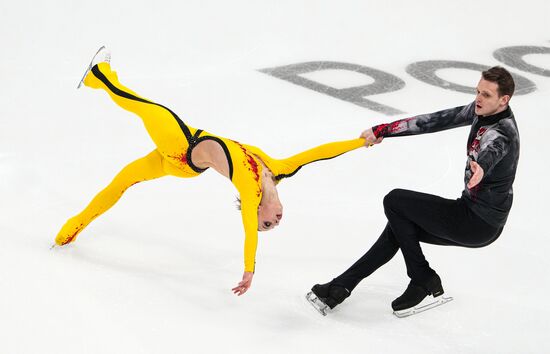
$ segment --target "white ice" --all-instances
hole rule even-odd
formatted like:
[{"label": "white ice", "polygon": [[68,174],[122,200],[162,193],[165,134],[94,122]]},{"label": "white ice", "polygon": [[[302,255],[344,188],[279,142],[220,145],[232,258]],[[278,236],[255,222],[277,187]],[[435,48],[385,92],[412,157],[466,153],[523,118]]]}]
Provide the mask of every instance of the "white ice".
[{"label": "white ice", "polygon": [[[90,57],[101,44],[109,45],[121,81],[142,95],[170,107],[190,125],[257,146],[279,158],[325,142],[356,137],[365,128],[405,116],[468,104],[474,97],[422,83],[404,72],[407,65],[420,60],[458,60],[490,65],[500,64],[491,54],[498,48],[517,45],[550,46],[548,0],[504,1],[239,1],[0,1],[0,7],[0,353],[376,353],[548,353],[549,282],[548,182],[550,78],[509,68],[535,82],[538,91],[511,99],[522,137],[522,151],[515,186],[515,200],[506,228],[497,242],[482,249],[423,246],[429,261],[442,277],[446,291],[455,301],[405,320],[393,317],[389,303],[405,289],[408,280],[401,254],[357,287],[351,298],[324,319],[303,300],[313,283],[328,281],[348,267],[372,245],[385,225],[381,198],[394,187],[408,188],[453,198],[461,195],[467,128],[416,137],[389,139],[375,148],[357,150],[335,159],[306,166],[294,177],[281,183],[279,189],[285,210],[284,223],[274,231],[261,234],[253,287],[241,298],[230,293],[242,275],[243,228],[233,202],[237,190],[212,170],[193,180],[170,177],[133,186],[114,207],[91,224],[71,247],[50,251],[54,237],[66,219],[80,211],[124,165],[154,149],[140,119],[116,107],[103,92],[75,88]],[[375,68],[402,78],[405,88],[369,98],[407,113],[390,117],[260,73],[260,69],[309,61],[341,61]],[[475,86],[477,77],[464,70],[441,72],[446,79]],[[550,70],[550,55],[525,56],[533,64]],[[345,87],[348,76],[318,78]],[[350,87],[362,82],[351,74]]]}]

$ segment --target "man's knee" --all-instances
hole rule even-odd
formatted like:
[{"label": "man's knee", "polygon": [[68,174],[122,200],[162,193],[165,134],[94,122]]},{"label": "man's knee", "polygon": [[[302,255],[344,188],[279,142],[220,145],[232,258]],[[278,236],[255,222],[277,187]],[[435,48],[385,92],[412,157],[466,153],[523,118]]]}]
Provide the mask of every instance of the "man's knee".
[{"label": "man's knee", "polygon": [[383,205],[385,210],[391,209],[395,206],[399,205],[400,203],[399,202],[403,195],[406,191],[402,189],[394,189],[388,193],[384,198],[383,201]]}]

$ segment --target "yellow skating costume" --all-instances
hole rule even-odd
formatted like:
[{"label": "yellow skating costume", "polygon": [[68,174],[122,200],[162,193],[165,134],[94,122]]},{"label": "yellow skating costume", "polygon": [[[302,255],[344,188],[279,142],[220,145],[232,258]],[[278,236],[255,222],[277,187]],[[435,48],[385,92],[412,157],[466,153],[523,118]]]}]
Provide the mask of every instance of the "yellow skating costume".
[{"label": "yellow skating costume", "polygon": [[195,166],[191,160],[191,151],[199,143],[208,139],[218,142],[223,149],[227,158],[229,169],[229,178],[240,194],[242,218],[245,234],[244,257],[245,271],[254,272],[258,233],[258,209],[262,196],[262,165],[260,161],[271,170],[277,181],[294,175],[302,166],[315,161],[333,158],[339,155],[363,146],[365,139],[356,139],[322,145],[286,159],[273,159],[258,148],[214,135],[186,124],[171,110],[140,96],[120,83],[116,73],[111,70],[109,63],[103,62],[93,67],[84,80],[85,86],[105,90],[115,103],[124,109],[138,115],[142,120],[156,147],[151,153],[129,164],[121,170],[107,187],[97,194],[87,207],[79,214],[68,220],[55,238],[56,245],[64,245],[73,241],[77,236],[90,222],[113,206],[127,189],[134,184],[168,175],[183,177],[196,177],[205,170]]}]

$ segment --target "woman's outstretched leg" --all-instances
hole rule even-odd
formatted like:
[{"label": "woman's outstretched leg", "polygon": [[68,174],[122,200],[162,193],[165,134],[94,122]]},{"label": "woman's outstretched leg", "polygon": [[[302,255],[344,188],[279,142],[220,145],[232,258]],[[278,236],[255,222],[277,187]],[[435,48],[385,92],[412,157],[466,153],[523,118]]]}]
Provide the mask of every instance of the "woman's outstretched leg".
[{"label": "woman's outstretched leg", "polygon": [[161,105],[142,97],[119,82],[116,72],[111,70],[110,63],[106,62],[101,62],[93,67],[86,76],[84,80],[84,84],[89,87],[105,90],[116,104],[122,108],[139,116],[142,120],[149,134],[161,155],[169,161],[177,166],[181,165],[185,163],[185,153],[189,147],[189,143],[197,130],[188,126],[173,112],[169,109]]},{"label": "woman's outstretched leg", "polygon": [[140,182],[155,179],[167,175],[163,168],[163,158],[157,150],[155,150],[146,156],[131,163],[122,169],[108,186],[96,195],[87,207],[82,212],[68,220],[56,236],[55,243],[58,245],[64,245],[74,241],[79,233],[93,220],[113,206],[127,189],[133,185]]}]

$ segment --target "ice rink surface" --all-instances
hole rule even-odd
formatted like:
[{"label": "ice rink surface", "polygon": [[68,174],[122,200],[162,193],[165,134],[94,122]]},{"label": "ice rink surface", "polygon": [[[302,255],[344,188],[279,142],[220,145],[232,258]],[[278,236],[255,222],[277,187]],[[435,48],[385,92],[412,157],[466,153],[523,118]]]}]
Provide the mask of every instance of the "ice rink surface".
[{"label": "ice rink surface", "polygon": [[[550,6],[548,1],[332,1],[16,1],[0,1],[0,249],[0,353],[363,353],[548,353],[550,269],[548,158],[550,149],[545,137],[550,129]],[[192,180],[167,177],[132,187],[112,209],[92,223],[71,246],[51,252],[49,248],[64,221],[81,210],[123,166],[155,148],[138,118],[116,107],[103,92],[75,88],[92,54],[101,44],[109,45],[120,80],[139,94],[171,108],[189,125],[262,148],[274,157],[284,157],[325,142],[353,138],[371,125],[470,103],[479,77],[478,66],[503,65],[529,83],[511,102],[521,133],[522,148],[512,211],[502,236],[488,248],[472,249],[423,246],[430,264],[441,275],[446,292],[456,299],[441,307],[403,320],[393,317],[390,304],[409,283],[401,254],[359,285],[347,301],[324,319],[305,302],[304,295],[314,283],[328,281],[351,265],[377,239],[385,224],[381,200],[392,188],[407,188],[456,199],[461,191],[468,127],[417,137],[388,139],[373,149],[360,149],[329,161],[312,164],[278,186],[286,216],[278,229],[260,235],[254,286],[241,298],[229,291],[241,279],[243,235],[240,215],[233,204],[237,192],[231,183],[211,170]],[[309,88],[269,74],[270,69],[308,62],[313,71],[293,76],[308,79]],[[470,63],[433,71],[443,80],[442,87],[430,84],[428,72],[442,61]],[[385,74],[379,82],[361,70]],[[509,47],[529,49],[515,56]],[[455,85],[470,87],[471,93],[457,91]],[[364,86],[366,97],[357,96],[357,86]],[[428,62],[422,71],[412,64]],[[495,56],[503,47],[508,56]],[[515,66],[519,59],[529,65]]]}]

